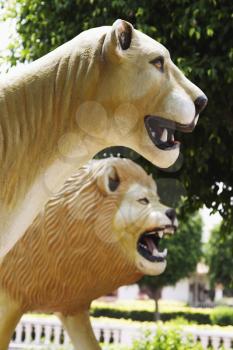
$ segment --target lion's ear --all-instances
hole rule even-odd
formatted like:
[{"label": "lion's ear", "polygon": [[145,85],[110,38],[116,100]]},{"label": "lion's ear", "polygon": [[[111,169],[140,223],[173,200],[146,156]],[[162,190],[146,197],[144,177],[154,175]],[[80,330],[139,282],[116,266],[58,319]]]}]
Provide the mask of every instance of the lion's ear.
[{"label": "lion's ear", "polygon": [[97,183],[101,191],[107,194],[111,193],[116,191],[120,184],[120,180],[116,167],[112,166],[111,166],[106,169],[105,170],[103,174],[98,178]]},{"label": "lion's ear", "polygon": [[114,59],[114,57],[120,57],[123,55],[123,51],[124,51],[130,48],[131,43],[134,29],[132,25],[130,23],[120,19],[118,19],[113,23],[112,27],[108,33],[106,35],[103,45],[103,53],[106,58]]}]

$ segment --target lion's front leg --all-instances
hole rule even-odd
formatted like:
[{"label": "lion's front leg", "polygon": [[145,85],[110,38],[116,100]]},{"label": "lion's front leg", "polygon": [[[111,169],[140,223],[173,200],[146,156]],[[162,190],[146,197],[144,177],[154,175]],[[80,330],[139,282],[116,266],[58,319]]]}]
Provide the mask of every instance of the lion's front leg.
[{"label": "lion's front leg", "polygon": [[89,313],[90,312],[86,311],[73,316],[66,316],[59,314],[58,315],[64,326],[64,327],[67,331],[75,348],[75,350],[101,350],[101,348],[98,343],[96,339],[90,322]]},{"label": "lion's front leg", "polygon": [[0,349],[3,350],[7,350],[12,336],[16,326],[20,319],[22,315],[22,311],[19,305],[9,297],[6,293],[1,290],[0,291]]}]

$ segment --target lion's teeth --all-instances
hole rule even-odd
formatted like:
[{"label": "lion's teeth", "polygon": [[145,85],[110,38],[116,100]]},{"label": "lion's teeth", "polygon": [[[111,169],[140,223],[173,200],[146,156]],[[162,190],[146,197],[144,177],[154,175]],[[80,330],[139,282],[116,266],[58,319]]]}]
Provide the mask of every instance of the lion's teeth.
[{"label": "lion's teeth", "polygon": [[147,235],[155,235],[156,232],[154,231],[150,231],[152,232],[148,232]]},{"label": "lion's teeth", "polygon": [[154,131],[152,133],[153,138],[154,137],[156,136],[156,135]]},{"label": "lion's teeth", "polygon": [[159,253],[157,249],[155,249],[157,248],[153,249],[153,256],[158,256]]},{"label": "lion's teeth", "polygon": [[163,142],[167,142],[168,137],[168,133],[167,129],[163,129],[163,132],[160,138],[161,141]]},{"label": "lion's teeth", "polygon": [[163,231],[159,231],[158,234],[161,239],[163,236]]},{"label": "lion's teeth", "polygon": [[167,255],[167,248],[165,248],[162,253],[161,251],[159,254],[160,257],[165,258]]},{"label": "lion's teeth", "polygon": [[174,229],[172,228],[166,228],[164,231],[164,233],[170,234],[174,234]]},{"label": "lion's teeth", "polygon": [[167,255],[167,253],[168,251],[166,247],[163,252],[165,258]]},{"label": "lion's teeth", "polygon": [[160,252],[156,249],[153,250],[153,256],[165,258],[167,255],[167,253],[168,251],[166,247],[163,251],[164,252]]}]

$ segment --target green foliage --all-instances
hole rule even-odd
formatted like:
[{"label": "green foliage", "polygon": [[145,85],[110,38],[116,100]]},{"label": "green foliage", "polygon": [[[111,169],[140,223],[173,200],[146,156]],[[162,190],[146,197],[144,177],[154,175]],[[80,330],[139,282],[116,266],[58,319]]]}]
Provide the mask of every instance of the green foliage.
[{"label": "green foliage", "polygon": [[233,308],[231,307],[216,307],[211,314],[211,316],[210,316],[212,324],[216,324],[222,326],[224,326],[233,325]]},{"label": "green foliage", "polygon": [[233,288],[233,262],[232,258],[233,254],[233,227],[230,232],[225,232],[225,228],[223,224],[214,228],[211,235],[210,240],[207,246],[206,251],[206,256],[208,264],[210,269],[209,273],[213,285],[217,283],[223,284],[225,289],[232,292]]},{"label": "green foliage", "polygon": [[145,286],[149,288],[151,296],[152,296],[166,285],[172,285],[181,279],[187,276],[194,271],[201,256],[201,245],[202,223],[199,214],[187,215],[179,222],[179,226],[176,234],[168,239],[163,239],[161,243],[168,248],[167,267],[164,273],[155,277],[146,276],[139,282],[141,286]]},{"label": "green foliage", "polygon": [[[133,23],[135,27],[145,32],[168,47],[174,60],[192,81],[199,85],[209,98],[208,108],[202,115],[195,131],[190,135],[179,135],[184,145],[182,168],[176,167],[172,177],[183,183],[187,194],[186,209],[196,209],[204,203],[215,210],[219,210],[226,219],[225,222],[231,222],[233,214],[231,199],[233,195],[232,181],[233,163],[233,101],[232,97],[233,83],[233,50],[232,46],[233,28],[233,2],[228,0],[199,0],[195,1],[187,0],[169,0],[165,1],[153,0],[133,0],[129,2],[122,0],[53,0],[49,1],[39,0],[13,0],[8,2],[0,0],[0,4],[8,8],[8,16],[16,17],[16,22],[19,38],[11,44],[11,55],[9,59],[12,65],[19,61],[29,61],[38,58],[88,28],[103,25],[111,25],[118,18],[123,18]],[[171,177],[171,169],[166,173],[160,176]],[[221,181],[224,185],[222,191],[218,190]],[[147,163],[152,172],[154,167]],[[145,160],[140,161],[145,164]]]},{"label": "green foliage", "polygon": [[[94,317],[106,317],[120,319],[122,318],[127,319],[134,321],[147,321],[154,322],[154,310],[130,310],[121,308],[111,307],[91,307],[91,315]],[[178,310],[172,311],[163,311],[160,316],[161,321],[168,321],[176,319],[181,317],[189,322],[193,322],[199,324],[211,324],[210,316],[211,312],[209,311],[196,310],[186,309],[188,310],[176,311]]]},{"label": "green foliage", "polygon": [[196,322],[192,321],[189,321],[183,317],[178,317],[174,319],[172,319],[166,322],[166,325],[175,326],[182,326],[182,328],[185,324],[185,326],[189,326],[195,324],[196,326]]},{"label": "green foliage", "polygon": [[182,339],[181,333],[179,329],[168,329],[170,330],[162,329],[158,329],[154,337],[150,332],[146,333],[143,339],[138,341],[135,341],[133,347],[129,350],[187,350],[204,350],[200,343],[195,343],[192,337],[190,336],[185,339]]}]

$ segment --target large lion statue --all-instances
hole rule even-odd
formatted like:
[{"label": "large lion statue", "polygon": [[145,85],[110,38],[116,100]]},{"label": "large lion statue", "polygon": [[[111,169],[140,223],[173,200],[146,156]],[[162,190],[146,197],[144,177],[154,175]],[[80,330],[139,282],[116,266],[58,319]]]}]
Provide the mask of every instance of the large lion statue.
[{"label": "large lion statue", "polygon": [[117,20],[113,25],[87,30],[52,52],[32,63],[11,73],[1,76],[0,87],[0,259],[9,251],[30,225],[50,196],[60,188],[66,179],[72,175],[76,169],[87,162],[99,151],[106,147],[117,145],[127,146],[138,152],[153,163],[161,167],[168,167],[177,159],[179,152],[179,143],[174,137],[174,131],[191,132],[195,126],[199,115],[207,103],[207,98],[200,89],[188,80],[172,61],[168,50],[162,45],[139,31],[135,30],[131,24],[122,20]]},{"label": "large lion statue", "polygon": [[163,272],[166,266],[167,249],[160,251],[159,242],[165,234],[174,233],[177,225],[175,211],[161,204],[154,180],[139,166],[130,160],[117,158],[111,158],[90,162],[65,182],[61,190],[50,199],[23,236],[5,256],[0,266],[0,350],[6,350],[14,329],[23,313],[33,310],[58,313],[76,349],[83,350],[96,350],[100,348],[95,338],[90,324],[88,310],[93,300],[123,285],[133,283],[146,274],[157,275]]}]

